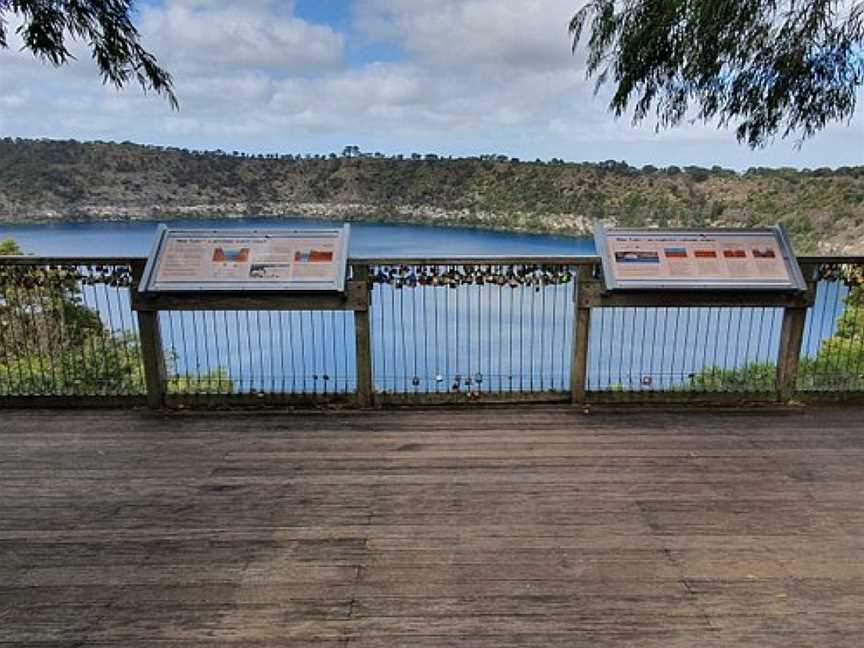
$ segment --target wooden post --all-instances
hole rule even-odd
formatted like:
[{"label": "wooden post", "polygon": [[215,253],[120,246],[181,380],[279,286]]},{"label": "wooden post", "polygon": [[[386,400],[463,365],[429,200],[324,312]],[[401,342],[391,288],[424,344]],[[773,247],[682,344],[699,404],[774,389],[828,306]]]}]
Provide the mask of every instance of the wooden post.
[{"label": "wooden post", "polygon": [[373,388],[370,316],[370,292],[368,288],[369,267],[365,265],[354,265],[353,270],[353,280],[360,283],[366,288],[363,292],[366,301],[365,308],[354,310],[356,359],[356,399],[358,407],[367,408],[373,405]]},{"label": "wooden post", "polygon": [[[784,311],[779,346],[777,370],[777,385],[778,399],[782,402],[788,402],[793,398],[797,389],[797,379],[806,321],[807,307],[786,307]],[[802,264],[801,269],[811,296],[815,296],[817,284],[816,277],[817,265],[809,264]]]},{"label": "wooden post", "polygon": [[[152,409],[160,409],[164,404],[166,377],[166,372],[161,334],[159,322],[159,314],[157,310],[147,310],[137,311],[137,315],[148,407]],[[138,294],[138,290],[147,259],[141,259],[131,264],[133,282],[130,288],[130,299],[134,308]]]},{"label": "wooden post", "polygon": [[777,383],[778,399],[782,402],[789,402],[795,394],[800,356],[807,312],[807,308],[785,308],[780,337],[777,371]]},{"label": "wooden post", "polygon": [[138,311],[139,328],[148,406],[152,409],[160,409],[164,404],[166,374],[158,311]]},{"label": "wooden post", "polygon": [[588,353],[591,310],[579,297],[579,292],[592,277],[593,266],[588,265],[580,265],[578,271],[574,288],[574,302],[575,308],[574,327],[571,354],[571,403],[580,405],[586,401],[586,397],[588,362]]}]

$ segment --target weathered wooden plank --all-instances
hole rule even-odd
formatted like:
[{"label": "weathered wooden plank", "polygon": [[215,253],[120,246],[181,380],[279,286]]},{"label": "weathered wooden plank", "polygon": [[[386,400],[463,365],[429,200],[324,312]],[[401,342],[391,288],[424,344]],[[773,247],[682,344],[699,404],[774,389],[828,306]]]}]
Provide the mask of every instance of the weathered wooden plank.
[{"label": "weathered wooden plank", "polygon": [[862,631],[864,519],[860,482],[864,460],[859,408],[717,412],[638,410],[584,415],[567,407],[507,409],[245,415],[153,415],[149,413],[7,413],[0,422],[0,645],[19,646],[400,646],[634,646],[656,648],[743,646],[859,646]]},{"label": "weathered wooden plank", "polygon": [[72,409],[103,409],[107,410],[130,409],[147,406],[146,396],[132,395],[121,395],[107,397],[103,395],[57,396],[10,396],[2,395],[0,399],[0,410],[9,409],[33,410],[39,408]]}]

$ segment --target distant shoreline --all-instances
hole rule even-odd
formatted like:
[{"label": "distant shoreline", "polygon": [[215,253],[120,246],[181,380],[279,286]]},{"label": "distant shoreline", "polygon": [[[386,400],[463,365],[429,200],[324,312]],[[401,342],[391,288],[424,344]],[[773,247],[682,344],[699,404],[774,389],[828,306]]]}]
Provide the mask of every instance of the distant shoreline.
[{"label": "distant shoreline", "polygon": [[0,149],[0,223],[21,224],[109,221],[168,221],[178,218],[300,217],[328,220],[415,224],[576,237],[590,235],[594,219],[629,227],[749,227],[783,223],[801,253],[851,253],[864,251],[864,166],[806,170],[753,168],[741,174],[723,168],[631,166],[620,160],[597,163],[566,163],[562,160],[528,162],[502,156],[451,159],[416,155],[403,157],[270,155],[258,157],[114,143],[1,139]]},{"label": "distant shoreline", "polygon": [[401,225],[422,225],[515,233],[547,235],[580,238],[591,237],[591,226],[583,219],[570,215],[537,216],[525,214],[517,215],[521,224],[513,224],[513,214],[478,213],[467,210],[447,210],[431,207],[404,206],[388,209],[371,205],[347,204],[305,203],[288,206],[282,203],[268,205],[172,206],[170,210],[159,207],[143,208],[111,208],[102,206],[76,209],[72,213],[60,214],[50,209],[43,214],[31,217],[0,215],[0,225],[40,225],[109,222],[169,222],[179,220],[237,220],[245,218],[255,218],[275,220],[297,218],[323,221],[360,222]]}]

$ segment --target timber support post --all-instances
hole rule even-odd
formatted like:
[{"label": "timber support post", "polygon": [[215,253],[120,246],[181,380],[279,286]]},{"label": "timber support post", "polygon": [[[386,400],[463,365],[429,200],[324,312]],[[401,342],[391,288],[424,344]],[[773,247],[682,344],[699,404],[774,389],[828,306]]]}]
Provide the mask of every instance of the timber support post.
[{"label": "timber support post", "polygon": [[165,398],[166,372],[160,328],[158,311],[138,311],[138,316],[140,339],[148,406],[152,409],[160,409],[164,404]]},{"label": "timber support post", "polygon": [[591,311],[585,300],[581,298],[580,293],[593,278],[594,265],[579,265],[574,284],[574,298],[575,312],[571,356],[571,403],[576,404],[582,404],[586,402],[587,396],[588,352],[590,332]]},{"label": "timber support post", "polygon": [[[166,369],[159,320],[159,310],[137,310],[137,315],[146,394],[148,407],[152,409],[160,409],[165,405],[166,376]],[[132,265],[133,280],[130,289],[131,300],[134,306],[136,301],[139,285],[144,272],[144,262],[139,262]]]},{"label": "timber support post", "polygon": [[373,404],[373,388],[370,313],[371,294],[369,288],[369,267],[365,265],[353,265],[353,281],[363,287],[363,294],[365,298],[365,304],[363,308],[359,308],[354,311],[355,331],[356,373],[356,398],[357,406],[361,408],[370,408]]},{"label": "timber support post", "polygon": [[[791,401],[796,394],[799,367],[808,308],[804,307],[788,307],[784,308],[782,326],[780,335],[777,368],[777,393],[779,401],[785,403]],[[808,264],[801,266],[811,299],[815,298],[816,282],[816,266]]]}]

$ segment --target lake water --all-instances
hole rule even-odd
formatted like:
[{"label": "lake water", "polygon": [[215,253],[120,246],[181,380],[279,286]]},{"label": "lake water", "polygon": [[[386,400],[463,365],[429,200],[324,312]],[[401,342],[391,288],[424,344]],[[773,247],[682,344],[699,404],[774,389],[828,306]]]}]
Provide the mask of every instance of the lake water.
[{"label": "lake water", "polygon": [[[378,389],[397,392],[470,390],[510,391],[569,388],[569,351],[573,325],[572,283],[541,288],[464,285],[456,289],[428,287],[401,290],[388,285],[375,286],[372,306],[374,380]],[[200,376],[218,367],[226,369],[235,390],[318,392],[349,391],[354,387],[353,313],[166,313],[163,318],[163,339],[175,357],[174,366],[177,375]],[[594,314],[589,351],[589,382],[591,389],[677,389],[705,367],[738,368],[753,362],[775,362],[782,315],[779,309],[702,309],[602,309]],[[351,255],[359,257],[510,255],[581,255],[595,252],[592,239],[416,225],[352,223]],[[27,253],[50,256],[145,256],[150,250],[157,222],[94,222],[45,225],[0,225],[0,238],[13,237]],[[832,283],[821,288],[805,337],[805,352],[815,354],[821,341],[833,333],[837,316],[842,310],[843,286]],[[333,227],[331,220],[240,218],[170,221],[172,227],[218,228]],[[90,303],[100,297],[95,293],[85,295]],[[107,293],[100,298],[109,305]]]},{"label": "lake water", "polygon": [[[595,248],[591,239],[544,235],[512,233],[472,229],[400,224],[352,223],[351,254],[355,256],[393,257],[398,256],[535,255],[569,255],[592,254]],[[25,225],[0,225],[0,239],[11,237],[29,254],[66,256],[121,256],[148,255],[158,223],[141,221],[96,222]],[[167,224],[175,228],[210,228],[257,229],[280,227],[333,227],[335,222],[304,219],[239,218],[235,219],[175,220]]]}]

